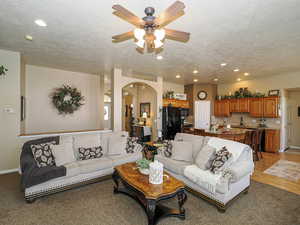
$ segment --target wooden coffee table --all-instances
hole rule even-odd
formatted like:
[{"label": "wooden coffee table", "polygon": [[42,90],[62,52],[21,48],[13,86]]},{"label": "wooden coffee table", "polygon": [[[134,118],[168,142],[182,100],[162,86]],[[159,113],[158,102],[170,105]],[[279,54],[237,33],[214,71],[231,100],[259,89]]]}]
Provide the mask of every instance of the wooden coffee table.
[{"label": "wooden coffee table", "polygon": [[[115,183],[114,189],[114,193],[122,193],[127,195],[134,199],[142,206],[146,213],[148,217],[148,225],[155,225],[162,218],[170,216],[177,217],[181,219],[185,219],[185,209],[182,207],[187,199],[183,183],[167,173],[164,173],[164,180],[163,184],[157,185],[151,184],[148,180],[148,176],[140,173],[135,163],[127,163],[116,167],[113,175],[113,179]],[[170,199],[175,197],[179,198],[178,199],[178,209],[172,209],[158,203],[162,200]],[[120,180],[123,185],[120,188]]]}]

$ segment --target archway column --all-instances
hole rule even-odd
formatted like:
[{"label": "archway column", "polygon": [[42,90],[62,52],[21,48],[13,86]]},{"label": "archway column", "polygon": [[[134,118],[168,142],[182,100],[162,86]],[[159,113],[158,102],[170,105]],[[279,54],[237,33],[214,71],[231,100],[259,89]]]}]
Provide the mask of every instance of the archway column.
[{"label": "archway column", "polygon": [[157,81],[151,81],[135,78],[130,77],[122,76],[122,70],[117,68],[114,68],[112,72],[112,98],[113,102],[112,106],[112,127],[114,131],[121,131],[122,129],[122,88],[129,84],[134,83],[144,83],[148,85],[153,88],[156,92],[157,112],[157,117],[155,123],[156,124],[154,128],[158,130],[158,131],[162,129],[162,126],[161,111],[163,103],[162,99],[163,91],[163,78],[161,77],[157,77]]}]

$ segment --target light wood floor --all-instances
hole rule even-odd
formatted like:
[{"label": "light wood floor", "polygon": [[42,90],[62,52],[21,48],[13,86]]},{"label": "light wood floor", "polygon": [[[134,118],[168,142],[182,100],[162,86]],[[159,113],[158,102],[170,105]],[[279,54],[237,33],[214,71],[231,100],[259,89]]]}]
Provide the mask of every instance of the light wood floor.
[{"label": "light wood floor", "polygon": [[252,179],[255,181],[271,185],[281,189],[283,189],[300,195],[300,179],[296,182],[295,182],[279,177],[263,173],[263,171],[264,171],[270,167],[279,160],[282,159],[295,162],[300,162],[300,154],[280,153],[276,154],[272,153],[263,153],[263,159],[259,159],[261,160],[255,162],[255,170],[253,176],[252,174]]}]

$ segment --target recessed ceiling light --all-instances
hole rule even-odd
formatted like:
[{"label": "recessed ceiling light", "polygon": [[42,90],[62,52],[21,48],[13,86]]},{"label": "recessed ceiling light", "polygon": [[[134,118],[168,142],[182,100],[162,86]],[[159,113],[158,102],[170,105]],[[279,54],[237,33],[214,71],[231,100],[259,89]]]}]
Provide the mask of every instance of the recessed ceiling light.
[{"label": "recessed ceiling light", "polygon": [[193,73],[196,74],[198,73],[198,70],[194,70]]},{"label": "recessed ceiling light", "polygon": [[227,63],[221,63],[220,65],[223,67],[227,65]]},{"label": "recessed ceiling light", "polygon": [[176,74],[176,78],[178,78],[178,79],[182,77],[178,74],[177,76]]},{"label": "recessed ceiling light", "polygon": [[246,73],[245,71],[244,76],[249,76],[251,74],[247,72]]},{"label": "recessed ceiling light", "polygon": [[158,60],[162,60],[163,58],[163,56],[159,55],[155,58]]},{"label": "recessed ceiling light", "polygon": [[198,82],[198,79],[195,79],[192,81],[197,82]]},{"label": "recessed ceiling light", "polygon": [[34,38],[30,35],[25,35],[25,39],[29,41],[32,41],[33,39]]},{"label": "recessed ceiling light", "polygon": [[45,27],[47,26],[46,22],[40,19],[38,19],[34,21],[38,26]]},{"label": "recessed ceiling light", "polygon": [[237,78],[237,81],[241,81],[241,78]]},{"label": "recessed ceiling light", "polygon": [[130,88],[133,88],[135,86],[132,84],[131,83]]},{"label": "recessed ceiling light", "polygon": [[236,68],[232,71],[237,72],[241,71],[237,68]]},{"label": "recessed ceiling light", "polygon": [[218,78],[214,78],[214,81],[217,82],[218,80]]}]

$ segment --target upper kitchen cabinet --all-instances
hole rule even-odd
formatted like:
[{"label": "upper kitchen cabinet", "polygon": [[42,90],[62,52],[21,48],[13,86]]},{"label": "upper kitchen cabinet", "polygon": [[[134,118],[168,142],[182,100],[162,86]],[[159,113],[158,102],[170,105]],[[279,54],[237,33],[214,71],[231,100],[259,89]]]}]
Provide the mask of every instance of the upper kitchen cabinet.
[{"label": "upper kitchen cabinet", "polygon": [[278,109],[279,103],[279,97],[277,96],[273,96],[271,97],[267,97],[263,98],[264,103],[263,104],[263,108],[264,114],[263,116],[267,118],[277,118],[279,115]]},{"label": "upper kitchen cabinet", "polygon": [[230,108],[230,112],[239,112],[240,109],[239,104],[239,99],[230,99],[229,104]]},{"label": "upper kitchen cabinet", "polygon": [[250,101],[250,116],[255,117],[263,117],[264,113],[263,111],[264,107],[263,108],[264,104],[263,98],[251,98]]},{"label": "upper kitchen cabinet", "polygon": [[230,115],[230,101],[228,100],[215,100],[214,107],[214,115],[217,117],[229,117]]},{"label": "upper kitchen cabinet", "polygon": [[239,100],[238,98],[239,112],[245,113],[249,113],[250,109],[250,105],[249,102],[250,102],[249,98],[240,98]]}]

